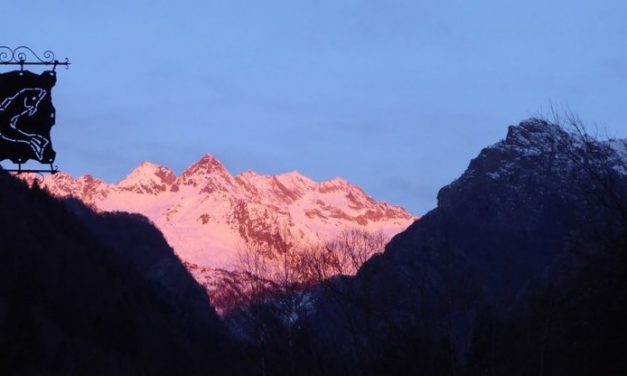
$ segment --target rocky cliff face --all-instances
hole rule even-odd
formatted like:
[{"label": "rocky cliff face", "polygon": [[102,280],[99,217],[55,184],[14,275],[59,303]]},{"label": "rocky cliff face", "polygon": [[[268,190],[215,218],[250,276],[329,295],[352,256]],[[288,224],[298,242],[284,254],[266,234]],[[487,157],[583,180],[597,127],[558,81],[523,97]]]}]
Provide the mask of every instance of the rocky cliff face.
[{"label": "rocky cliff face", "polygon": [[88,175],[75,179],[63,173],[47,177],[38,183],[55,196],[76,198],[99,211],[122,211],[139,213],[147,217],[162,231],[168,242],[185,262],[203,267],[231,269],[236,261],[238,250],[248,243],[274,250],[282,242],[305,245],[323,243],[333,239],[342,230],[355,228],[375,232],[380,231],[390,237],[403,230],[416,219],[401,208],[377,202],[359,188],[339,178],[321,183],[317,183],[296,172],[273,176],[262,176],[249,171],[233,177],[213,156],[207,155],[177,176],[170,169],[145,162],[118,184],[108,184]]},{"label": "rocky cliff face", "polygon": [[[449,275],[451,280],[460,279],[465,273],[480,279],[481,293],[487,301],[497,304],[505,304],[512,301],[520,287],[529,279],[542,276],[561,252],[567,249],[576,236],[584,236],[597,226],[602,226],[606,212],[614,207],[606,184],[612,184],[611,189],[624,189],[626,175],[624,157],[619,153],[624,141],[615,141],[603,143],[591,140],[587,143],[553,124],[532,119],[510,127],[504,140],[482,150],[461,177],[439,191],[437,208],[392,241],[383,257],[372,264],[392,262],[402,267],[420,267],[439,264],[442,269],[436,274],[461,273]],[[428,263],[420,262],[403,265],[406,260],[431,259]]]},{"label": "rocky cliff face", "polygon": [[[364,352],[389,347],[424,345],[426,338],[430,338],[429,350],[443,346],[443,354],[458,354],[450,359],[465,359],[479,313],[488,310],[500,319],[507,320],[530,292],[547,285],[559,286],[585,264],[585,252],[598,252],[612,233],[626,229],[627,187],[625,141],[600,142],[568,133],[558,126],[539,120],[532,119],[509,128],[505,139],[481,151],[460,178],[439,191],[437,207],[392,240],[383,254],[372,259],[364,265],[354,279],[333,282],[338,285],[332,290],[349,291],[357,302],[342,306],[322,298],[317,322],[338,323],[348,316],[360,326],[359,333],[370,332],[373,340]],[[336,333],[340,330],[336,327],[319,331]]]}]

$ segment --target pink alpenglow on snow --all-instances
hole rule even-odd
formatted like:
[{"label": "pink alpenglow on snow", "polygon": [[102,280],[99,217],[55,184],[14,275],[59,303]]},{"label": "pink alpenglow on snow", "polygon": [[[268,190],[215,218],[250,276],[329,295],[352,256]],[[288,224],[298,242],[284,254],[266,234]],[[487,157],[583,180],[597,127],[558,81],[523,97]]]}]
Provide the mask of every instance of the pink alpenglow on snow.
[{"label": "pink alpenglow on snow", "polygon": [[249,171],[233,177],[220,162],[211,155],[206,155],[177,177],[170,169],[147,162],[143,163],[117,184],[109,184],[87,175],[76,179],[64,173],[47,176],[39,184],[58,197],[75,197],[99,211],[122,211],[139,213],[150,219],[162,232],[179,257],[187,263],[209,268],[230,270],[235,268],[239,249],[250,243],[270,247],[282,239],[293,244],[322,244],[331,240],[344,230],[357,229],[382,233],[389,238],[407,228],[416,218],[401,208],[375,201],[359,188],[339,178],[318,183],[296,172],[272,176],[259,175]]}]

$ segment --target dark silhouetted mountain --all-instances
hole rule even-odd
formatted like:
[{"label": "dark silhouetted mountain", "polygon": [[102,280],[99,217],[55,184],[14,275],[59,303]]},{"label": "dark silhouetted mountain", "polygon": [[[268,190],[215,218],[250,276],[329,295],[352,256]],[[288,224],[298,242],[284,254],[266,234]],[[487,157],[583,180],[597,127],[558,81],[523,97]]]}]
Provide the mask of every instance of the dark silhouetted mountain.
[{"label": "dark silhouetted mountain", "polygon": [[169,302],[179,321],[187,322],[193,325],[201,324],[215,327],[217,331],[221,328],[215,325],[220,321],[211,305],[205,289],[196,282],[168,244],[160,231],[146,218],[139,214],[120,212],[95,213],[78,200],[69,198],[63,201],[66,205],[76,216],[99,240],[126,260],[148,281],[154,285],[156,291],[161,294],[165,301]]},{"label": "dark silhouetted mountain", "polygon": [[[627,175],[624,142],[598,142],[586,136],[576,136],[549,122],[532,119],[510,127],[506,139],[482,150],[459,179],[440,190],[436,208],[391,241],[384,254],[365,264],[349,286],[350,294],[359,298],[360,309],[351,310],[351,320],[360,322],[360,331],[373,331],[375,340],[365,345],[366,351],[382,369],[406,371],[404,367],[424,369],[430,365],[416,361],[417,351],[426,347],[440,352],[436,359],[449,359],[448,366],[433,373],[452,372],[465,362],[480,313],[490,312],[493,319],[510,323],[515,312],[526,307],[532,295],[551,286],[565,292],[589,261],[589,254],[597,255],[609,249],[622,253],[627,225],[625,211],[627,207]],[[432,364],[435,358],[429,357],[424,361]]]},{"label": "dark silhouetted mountain", "polygon": [[5,173],[0,173],[0,228],[2,232],[0,247],[0,374],[222,374],[226,360],[223,355],[228,347],[228,342],[202,288],[197,285],[164,241],[160,233],[141,217],[124,214],[97,215],[76,203],[69,203],[73,210],[36,187],[30,189]]},{"label": "dark silhouetted mountain", "polygon": [[[477,374],[482,375],[541,374],[624,374],[627,369],[624,353],[627,330],[623,318],[627,311],[625,293],[627,269],[627,143],[620,141],[600,142],[584,134],[572,133],[545,121],[532,119],[509,128],[505,139],[481,151],[460,178],[439,191],[437,207],[392,240],[384,253],[366,262],[355,277],[337,278],[319,287],[316,307],[305,307],[299,318],[280,321],[275,348],[279,356],[273,357],[265,341],[259,357],[281,362],[281,357],[292,354],[280,369],[290,369],[290,363],[301,365],[305,374],[415,375]],[[267,329],[272,321],[265,315],[257,314]],[[234,326],[239,329],[238,316],[233,315]]]}]

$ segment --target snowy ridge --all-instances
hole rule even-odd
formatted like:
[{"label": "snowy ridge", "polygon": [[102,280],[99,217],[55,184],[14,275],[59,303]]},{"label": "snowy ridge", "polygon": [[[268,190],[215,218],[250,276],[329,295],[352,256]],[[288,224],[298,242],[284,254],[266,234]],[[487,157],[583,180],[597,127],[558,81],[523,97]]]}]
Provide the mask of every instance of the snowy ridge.
[{"label": "snowy ridge", "polygon": [[220,162],[211,155],[206,155],[178,176],[167,168],[144,162],[118,184],[109,184],[88,175],[75,179],[63,172],[46,177],[38,183],[57,197],[73,197],[100,211],[123,211],[140,213],[149,218],[162,232],[169,243],[184,262],[204,268],[234,270],[239,250],[248,243],[274,250],[283,241],[298,245],[317,245],[331,240],[343,230],[355,228],[375,232],[382,232],[389,238],[408,227],[416,218],[407,213],[404,209],[375,201],[359,188],[340,178],[318,183],[296,172],[272,176],[259,175],[249,171],[233,177]]},{"label": "snowy ridge", "polygon": [[[471,161],[469,166],[462,176],[444,188],[449,189],[457,187],[462,183],[481,174],[493,180],[497,180],[510,176],[515,172],[519,172],[519,166],[527,164],[540,163],[543,168],[553,169],[557,173],[567,175],[568,171],[582,167],[577,165],[577,155],[586,155],[586,153],[601,153],[606,156],[616,171],[622,174],[627,174],[627,140],[611,140],[603,142],[599,142],[587,136],[570,133],[557,125],[540,119],[528,119],[517,125],[509,126],[506,138],[484,149],[476,158]],[[530,167],[527,171],[534,171]]]}]

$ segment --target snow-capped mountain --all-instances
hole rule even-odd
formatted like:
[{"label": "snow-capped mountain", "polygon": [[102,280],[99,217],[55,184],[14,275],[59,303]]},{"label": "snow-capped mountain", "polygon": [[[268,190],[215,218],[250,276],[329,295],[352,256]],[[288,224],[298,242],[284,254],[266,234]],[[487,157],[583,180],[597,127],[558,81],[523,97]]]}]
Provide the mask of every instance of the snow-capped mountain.
[{"label": "snow-capped mountain", "polygon": [[298,245],[312,245],[330,241],[343,230],[355,228],[373,232],[382,232],[389,238],[406,228],[416,219],[403,209],[375,201],[359,188],[339,178],[318,183],[296,172],[273,176],[262,176],[249,171],[233,177],[219,161],[210,155],[206,155],[178,176],[167,168],[145,162],[117,184],[109,184],[88,175],[75,179],[64,173],[47,176],[38,183],[57,197],[74,197],[99,211],[123,211],[139,213],[149,218],[160,230],[182,260],[191,265],[209,268],[233,269],[240,249],[248,244],[274,249],[283,242]]}]

